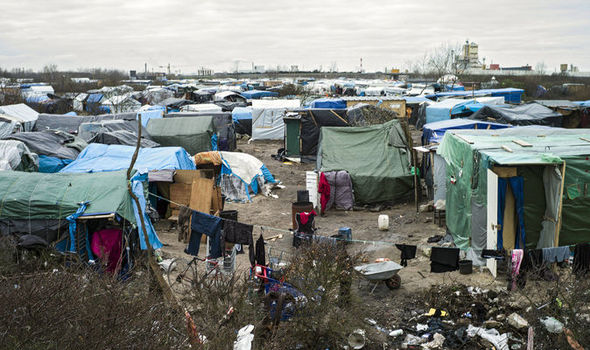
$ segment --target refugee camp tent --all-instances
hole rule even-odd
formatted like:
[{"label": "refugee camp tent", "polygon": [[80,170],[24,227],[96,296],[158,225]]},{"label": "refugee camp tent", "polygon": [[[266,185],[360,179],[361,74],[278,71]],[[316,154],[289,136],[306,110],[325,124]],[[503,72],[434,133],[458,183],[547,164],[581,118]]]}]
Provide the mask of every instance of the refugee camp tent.
[{"label": "refugee camp tent", "polygon": [[243,134],[252,135],[252,107],[235,107],[232,112],[232,117],[235,127],[236,133]]},{"label": "refugee camp tent", "polygon": [[145,103],[153,105],[158,104],[167,99],[174,97],[174,91],[167,88],[159,87],[150,87],[144,90],[142,94],[145,101]]},{"label": "refugee camp tent", "polygon": [[125,95],[120,95],[114,96],[107,98],[101,100],[100,109],[105,112],[110,113],[121,113],[134,112],[138,111],[141,106],[141,103],[133,98],[129,93]]},{"label": "refugee camp tent", "polygon": [[590,241],[590,232],[586,223],[590,205],[590,197],[586,191],[590,178],[590,163],[588,159],[590,152],[590,131],[583,129],[566,129],[531,126],[496,130],[456,130],[445,133],[443,140],[437,151],[446,161],[446,224],[458,248],[473,251],[473,261],[482,264],[480,256],[482,249],[543,248],[567,245]]},{"label": "refugee camp tent", "polygon": [[530,104],[518,105],[496,106],[486,105],[468,118],[478,120],[494,121],[498,123],[503,123],[522,126],[529,125],[542,125],[558,127],[562,125],[562,115],[538,103],[528,103]]},{"label": "refugee camp tent", "polygon": [[84,107],[88,94],[86,93],[81,93],[76,95],[72,102],[72,107],[74,111],[80,112],[84,111]]},{"label": "refugee camp tent", "polygon": [[158,103],[158,105],[162,106],[165,108],[165,112],[178,112],[182,106],[191,104],[192,102],[186,99],[170,97]]},{"label": "refugee camp tent", "polygon": [[319,99],[316,99],[311,102],[309,106],[311,108],[320,109],[318,108],[337,109],[345,109],[347,108],[347,104],[345,100],[344,99],[336,98],[323,98]]},{"label": "refugee camp tent", "polygon": [[[140,226],[138,211],[128,191],[126,171],[118,171],[90,174],[71,174],[63,173],[49,174],[2,171],[0,175],[0,191],[2,198],[0,213],[0,230],[4,235],[13,234],[34,234],[43,238],[49,243],[75,232],[75,218],[109,214],[115,214],[135,227]],[[142,174],[134,173],[132,180],[132,190],[140,200],[140,204],[145,214],[145,199],[143,193]],[[162,247],[148,216],[144,214],[148,238],[154,250]],[[146,249],[143,234],[139,234],[140,247]],[[73,220],[66,220],[70,215],[74,216]],[[70,233],[66,228],[70,224]],[[80,204],[86,202],[86,206]]]},{"label": "refugee camp tent", "polygon": [[506,124],[502,124],[458,118],[425,124],[423,128],[422,139],[422,145],[426,147],[430,152],[422,154],[421,174],[423,174],[428,191],[428,195],[429,199],[433,199],[435,203],[440,200],[445,200],[446,196],[446,162],[440,155],[436,154],[436,150],[444,135],[447,131],[467,129],[484,130],[493,130],[507,128],[512,126]]},{"label": "refugee camp tent", "polygon": [[252,140],[261,140],[270,139],[279,140],[284,138],[284,126],[283,117],[286,111],[299,108],[300,106],[300,100],[289,100],[284,99],[280,100],[252,100]]},{"label": "refugee camp tent", "polygon": [[261,90],[247,90],[249,91],[244,91],[240,93],[244,98],[249,99],[260,99],[266,97],[278,97],[279,93],[277,92]]},{"label": "refugee camp tent", "polygon": [[188,152],[193,155],[200,152],[212,150],[212,139],[215,128],[213,122],[213,117],[209,116],[195,118],[189,117],[175,118],[152,119],[148,124],[147,129],[152,139],[157,142],[162,146],[177,146],[182,147]]},{"label": "refugee camp tent", "polygon": [[224,102],[241,102],[245,103],[246,102],[246,98],[241,95],[237,92],[231,91],[220,91],[222,92],[217,92],[214,96],[214,101],[219,102],[217,101]]},{"label": "refugee camp tent", "polygon": [[[128,168],[136,147],[121,145],[107,145],[94,143],[87,146],[79,155],[75,160],[60,171],[69,173],[114,171]],[[174,170],[178,169],[195,170],[195,165],[190,156],[185,150],[180,147],[161,147],[157,148],[140,148],[134,168],[143,173],[155,170]]]},{"label": "refugee camp tent", "polygon": [[384,124],[361,127],[321,127],[320,145],[317,160],[317,169],[323,172],[345,170],[351,175],[356,202],[361,204],[396,201],[406,197],[412,193],[413,181],[410,169],[410,152],[404,131],[399,120],[392,120]]},{"label": "refugee camp tent", "polygon": [[39,115],[37,112],[25,104],[21,103],[21,104],[6,105],[0,106],[0,119],[10,121],[15,121],[22,124],[22,131],[31,131],[34,127]]},{"label": "refugee camp tent", "polygon": [[32,172],[38,171],[38,165],[39,161],[37,155],[31,152],[23,142],[15,140],[0,140],[0,174],[4,172],[2,170],[12,170]]},{"label": "refugee camp tent", "polygon": [[189,104],[181,106],[180,109],[181,112],[193,112],[214,113],[218,113],[222,112],[222,107],[219,106],[214,104]]},{"label": "refugee camp tent", "polygon": [[[118,119],[116,120],[106,120],[89,122],[81,123],[78,128],[78,136],[87,141],[87,142],[99,133],[116,131],[120,130],[124,130],[133,134],[138,135],[138,123],[134,120],[126,120]],[[145,139],[151,140],[151,137],[144,126],[142,126],[142,138]]]},{"label": "refugee camp tent", "polygon": [[111,114],[92,116],[78,116],[64,115],[40,114],[33,130],[31,131],[40,131],[49,129],[54,130],[61,130],[73,134],[77,134],[81,123],[99,122],[107,120],[130,120],[134,121],[136,118],[136,113],[124,113],[122,114]]},{"label": "refugee camp tent", "polygon": [[237,148],[236,133],[234,123],[232,119],[232,113],[228,112],[202,113],[204,112],[182,112],[178,113],[170,113],[166,115],[167,118],[186,117],[200,118],[209,116],[212,117],[217,137],[217,149],[221,151],[233,151]]},{"label": "refugee camp tent", "polygon": [[36,153],[39,157],[39,172],[46,173],[51,173],[56,172],[68,164],[77,157],[80,152],[87,146],[87,143],[82,139],[61,131],[53,130],[46,130],[38,132],[23,132],[10,135],[7,139],[17,140],[25,143],[31,152]]},{"label": "refugee camp tent", "polygon": [[562,122],[562,126],[565,128],[573,128],[580,127],[585,128],[590,126],[590,117],[586,111],[586,114],[583,107],[571,101],[567,100],[535,100],[534,102],[538,103],[556,112],[560,113],[563,117]]},{"label": "refugee camp tent", "polygon": [[286,156],[291,157],[303,157],[315,159],[317,152],[320,135],[320,128],[327,126],[350,126],[347,117],[346,109],[314,109],[309,108],[305,109],[299,109],[289,113],[284,117],[285,129],[285,146]]},{"label": "refugee camp tent", "polygon": [[224,195],[226,196],[227,200],[244,202],[251,200],[251,194],[255,195],[259,193],[265,183],[275,183],[277,182],[263,163],[254,156],[240,152],[223,152],[219,152],[222,162],[220,186]]},{"label": "refugee camp tent", "polygon": [[97,113],[104,112],[104,111],[101,107],[101,103],[105,96],[101,93],[91,93],[87,96],[85,106],[85,111],[92,113]]},{"label": "refugee camp tent", "polygon": [[500,89],[484,89],[468,91],[461,91],[439,92],[431,94],[426,95],[426,97],[434,100],[438,100],[444,98],[459,98],[482,97],[486,96],[497,97],[504,97],[505,103],[517,104],[521,103],[522,99],[523,89],[511,88],[504,88]]}]

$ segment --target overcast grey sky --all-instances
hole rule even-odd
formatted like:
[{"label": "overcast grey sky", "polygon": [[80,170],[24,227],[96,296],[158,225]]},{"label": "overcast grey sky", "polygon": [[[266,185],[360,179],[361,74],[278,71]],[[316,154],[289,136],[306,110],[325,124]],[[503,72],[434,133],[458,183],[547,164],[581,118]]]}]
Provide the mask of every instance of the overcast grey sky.
[{"label": "overcast grey sky", "polygon": [[0,12],[0,68],[24,67],[38,69],[51,62],[63,69],[100,67],[143,70],[144,62],[151,68],[171,64],[174,71],[193,72],[202,65],[218,71],[233,70],[236,60],[241,60],[240,68],[249,68],[254,61],[258,66],[299,65],[300,69],[328,68],[335,61],[339,70],[351,70],[358,66],[362,56],[366,71],[381,70],[385,67],[404,67],[407,62],[444,43],[462,43],[467,39],[479,43],[480,57],[486,57],[486,63],[498,63],[504,66],[533,65],[544,60],[551,72],[561,63],[575,64],[585,71],[590,71],[590,0],[527,1],[417,0],[396,1],[392,0],[248,0],[101,0],[97,1],[49,0],[2,0]]}]

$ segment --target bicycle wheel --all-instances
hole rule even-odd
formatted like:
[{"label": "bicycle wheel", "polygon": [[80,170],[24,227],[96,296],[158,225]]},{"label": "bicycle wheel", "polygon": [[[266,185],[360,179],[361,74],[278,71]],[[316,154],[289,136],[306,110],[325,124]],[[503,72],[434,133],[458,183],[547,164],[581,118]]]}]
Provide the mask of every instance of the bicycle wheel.
[{"label": "bicycle wheel", "polygon": [[175,293],[181,294],[190,291],[190,289],[194,288],[194,284],[197,276],[196,263],[193,259],[189,260],[184,258],[175,258],[170,264],[167,270],[167,280],[171,290]]}]

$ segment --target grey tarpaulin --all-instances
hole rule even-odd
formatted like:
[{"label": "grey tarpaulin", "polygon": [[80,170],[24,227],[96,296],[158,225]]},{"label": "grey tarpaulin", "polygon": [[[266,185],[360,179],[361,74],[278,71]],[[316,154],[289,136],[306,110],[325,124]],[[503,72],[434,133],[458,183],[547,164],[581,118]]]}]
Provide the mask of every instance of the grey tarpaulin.
[{"label": "grey tarpaulin", "polygon": [[562,176],[558,167],[552,166],[545,166],[543,173],[543,182],[545,189],[545,195],[546,207],[539,239],[537,246],[537,249],[555,247],[555,242],[556,226],[558,215],[560,199]]},{"label": "grey tarpaulin", "polygon": [[[125,130],[137,136],[138,130],[138,124],[136,120],[131,121],[127,120],[103,120],[105,121],[86,122],[79,125],[78,131],[78,135],[82,138],[87,141],[91,139],[97,134],[101,132],[110,132],[120,130]],[[147,139],[151,139],[151,138],[145,127],[142,126],[142,137]]]},{"label": "grey tarpaulin", "polygon": [[[7,139],[17,140],[26,144],[30,151],[42,155],[64,159],[75,159],[78,155],[80,151],[79,146],[86,147],[86,142],[74,136],[58,130],[44,130],[46,131],[34,132],[23,132],[10,135]],[[74,147],[70,147],[69,144],[73,144]]]},{"label": "grey tarpaulin", "polygon": [[38,171],[39,160],[37,155],[31,152],[23,142],[15,140],[0,140],[0,170],[13,170],[33,172]]},{"label": "grey tarpaulin", "polygon": [[[483,266],[486,264],[486,260],[480,257],[483,249],[487,249],[487,206],[484,204],[478,204],[473,198],[471,202],[472,220],[472,226],[471,249],[468,251],[469,259],[473,261],[473,265],[478,266]],[[469,253],[470,252],[474,253],[473,255]]]},{"label": "grey tarpaulin", "polygon": [[[122,145],[135,146],[137,143],[137,134],[126,130],[117,130],[113,131],[100,131],[93,136],[87,143],[98,143],[112,145]],[[159,145],[157,142],[144,138],[142,132],[141,144],[139,145],[143,148],[149,148],[158,147]]]},{"label": "grey tarpaulin", "polygon": [[136,120],[137,113],[122,113],[120,114],[110,114],[94,116],[75,116],[65,115],[43,114],[39,114],[38,118],[35,124],[33,131],[40,131],[48,129],[56,129],[77,135],[79,126],[83,123],[98,122],[108,120]]},{"label": "grey tarpaulin", "polygon": [[3,138],[13,133],[13,132],[17,126],[17,122],[15,121],[6,121],[0,120],[0,138]]}]

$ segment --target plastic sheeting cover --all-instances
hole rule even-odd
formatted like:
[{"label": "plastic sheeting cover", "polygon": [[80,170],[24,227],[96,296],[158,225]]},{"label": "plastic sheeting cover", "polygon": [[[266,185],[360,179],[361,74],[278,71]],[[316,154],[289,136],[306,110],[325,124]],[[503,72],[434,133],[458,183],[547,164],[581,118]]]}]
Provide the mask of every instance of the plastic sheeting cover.
[{"label": "plastic sheeting cover", "polygon": [[164,146],[177,146],[182,147],[188,152],[193,155],[205,151],[211,151],[211,138],[215,130],[212,116],[204,116],[197,118],[188,117],[178,118],[172,118],[154,119],[150,120],[147,129],[153,140]]},{"label": "plastic sheeting cover", "polygon": [[[120,145],[106,145],[94,143],[90,145],[80,153],[77,159],[60,171],[64,173],[95,172],[114,171],[128,168],[136,147]],[[141,148],[139,152],[135,165],[135,169],[144,172],[151,170],[174,169],[180,169],[195,170],[195,165],[190,156],[185,150],[179,147],[163,147],[159,148]]]},{"label": "plastic sheeting cover", "polygon": [[38,165],[39,161],[37,155],[30,152],[27,146],[23,142],[15,140],[0,140],[0,170],[8,170],[27,171],[34,172],[38,170]]}]

